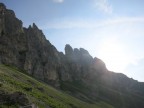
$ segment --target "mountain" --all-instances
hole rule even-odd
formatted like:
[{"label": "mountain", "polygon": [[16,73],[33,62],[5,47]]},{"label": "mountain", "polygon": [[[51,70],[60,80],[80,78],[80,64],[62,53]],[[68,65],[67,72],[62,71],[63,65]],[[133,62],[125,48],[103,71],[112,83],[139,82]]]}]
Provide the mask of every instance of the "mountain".
[{"label": "mountain", "polygon": [[[13,11],[6,8],[6,6],[2,3],[0,3],[0,63],[9,67],[13,67],[17,68],[27,75],[31,76],[36,79],[42,83],[45,83],[52,86],[58,90],[66,93],[72,96],[85,103],[90,104],[94,104],[103,102],[114,108],[144,108],[144,82],[139,82],[128,77],[123,74],[119,73],[115,73],[108,70],[107,69],[104,62],[98,58],[94,58],[90,55],[88,51],[82,48],[79,49],[75,48],[73,49],[68,43],[65,47],[65,54],[57,50],[45,37],[43,33],[34,23],[27,28],[22,26],[22,21],[18,19]],[[80,106],[71,106],[71,108],[80,108]],[[102,106],[99,108],[110,108],[107,106]],[[42,95],[40,95],[36,100],[40,98],[40,100]],[[53,108],[59,108],[57,105]],[[29,82],[25,81],[26,85]],[[12,82],[15,84],[16,80]],[[46,104],[45,101],[41,102]],[[16,86],[14,86],[16,92]],[[24,94],[21,95],[24,96]],[[97,106],[94,107],[97,108]]]}]

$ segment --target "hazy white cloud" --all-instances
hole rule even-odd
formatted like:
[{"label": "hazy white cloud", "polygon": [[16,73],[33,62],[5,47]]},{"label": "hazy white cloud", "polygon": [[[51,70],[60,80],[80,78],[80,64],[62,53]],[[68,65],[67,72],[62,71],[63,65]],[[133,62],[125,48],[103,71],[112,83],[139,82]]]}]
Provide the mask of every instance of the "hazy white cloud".
[{"label": "hazy white cloud", "polygon": [[40,27],[43,29],[65,29],[80,28],[86,28],[90,29],[88,28],[92,29],[90,28],[104,27],[112,25],[124,24],[131,23],[144,23],[144,17],[119,17],[117,18],[116,18],[104,20],[99,21],[95,20],[92,20],[88,19],[90,20],[74,19],[63,19],[55,20],[51,21],[46,24]]},{"label": "hazy white cloud", "polygon": [[91,22],[86,21],[79,19],[58,19],[60,20],[51,21],[41,27],[43,29],[65,29],[80,28],[90,28],[92,26],[91,23]]},{"label": "hazy white cloud", "polygon": [[53,0],[53,2],[57,3],[61,3],[65,1],[63,0]]},{"label": "hazy white cloud", "polygon": [[108,1],[109,0],[94,0],[94,7],[95,7],[99,10],[109,14],[112,13],[113,10],[112,7]]}]

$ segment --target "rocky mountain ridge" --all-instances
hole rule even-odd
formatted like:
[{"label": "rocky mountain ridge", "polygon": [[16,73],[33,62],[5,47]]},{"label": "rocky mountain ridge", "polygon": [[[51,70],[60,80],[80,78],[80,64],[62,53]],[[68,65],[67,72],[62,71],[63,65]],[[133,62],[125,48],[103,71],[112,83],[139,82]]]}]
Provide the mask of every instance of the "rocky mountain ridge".
[{"label": "rocky mountain ridge", "polygon": [[[3,3],[0,5],[1,9],[0,12],[2,13],[0,17],[1,17],[1,23],[0,32],[1,30],[0,49],[0,62],[4,64],[13,65],[25,70],[27,73],[41,80],[43,80],[47,82],[56,82],[60,79],[65,81],[66,80],[72,80],[79,76],[78,80],[81,76],[80,75],[81,71],[80,73],[82,67],[88,67],[94,65],[95,61],[96,62],[102,61],[100,59],[96,58],[93,59],[91,55],[86,50],[82,48],[78,49],[77,48],[73,49],[70,45],[66,45],[65,50],[65,54],[61,53],[63,52],[58,52],[56,48],[47,40],[42,32],[34,23],[27,28],[22,27],[22,21],[16,18],[15,13],[11,10],[7,10]],[[76,72],[73,77],[69,72],[69,70],[73,71],[72,74]],[[97,69],[101,67],[96,65],[93,68],[97,66]],[[105,67],[103,62],[103,66],[102,68]],[[58,78],[60,74],[61,78]],[[70,65],[72,66],[68,66],[68,64]],[[72,63],[73,61],[73,64],[69,64]],[[82,69],[85,70],[86,72],[86,69]]]},{"label": "rocky mountain ridge", "polygon": [[108,71],[103,61],[98,58],[93,58],[85,49],[81,48],[79,49],[75,48],[73,49],[68,43],[65,47],[65,54],[58,52],[56,48],[46,39],[43,33],[34,23],[27,28],[22,27],[22,21],[16,18],[15,13],[11,10],[7,9],[3,3],[0,3],[0,63],[12,66],[15,66],[23,70],[28,74],[31,75],[37,79],[45,82],[53,86],[62,90],[70,92],[72,95],[85,101],[90,101],[90,102],[102,100],[109,103],[117,108],[144,108],[143,98],[144,94],[144,83],[141,83],[129,78],[122,74]]}]

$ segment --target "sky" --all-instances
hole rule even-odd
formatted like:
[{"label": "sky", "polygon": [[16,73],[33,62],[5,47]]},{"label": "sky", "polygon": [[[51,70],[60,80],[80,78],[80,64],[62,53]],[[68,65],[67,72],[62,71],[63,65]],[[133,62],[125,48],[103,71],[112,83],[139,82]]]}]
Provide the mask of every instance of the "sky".
[{"label": "sky", "polygon": [[14,10],[17,17],[23,21],[23,26],[27,27],[33,23],[33,22],[42,30],[46,37],[58,50],[63,52],[66,44],[70,44],[74,48],[83,48],[89,51],[89,52],[93,57],[97,57],[101,59],[105,62],[108,69],[115,72],[120,72],[126,74],[128,77],[144,82],[144,0],[0,0],[0,2],[4,3],[8,9]]}]

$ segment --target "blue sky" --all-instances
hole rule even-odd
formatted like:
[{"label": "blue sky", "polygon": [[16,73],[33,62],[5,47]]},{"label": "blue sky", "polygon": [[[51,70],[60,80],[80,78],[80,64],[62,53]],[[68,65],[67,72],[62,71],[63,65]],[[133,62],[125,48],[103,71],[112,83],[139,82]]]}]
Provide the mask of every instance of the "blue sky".
[{"label": "blue sky", "polygon": [[17,17],[23,21],[23,24],[26,28],[34,22],[41,29],[42,29],[47,39],[60,51],[64,51],[65,44],[69,44],[74,48],[78,48],[82,47],[89,51],[90,54],[94,57],[98,57],[105,62],[108,69],[113,71],[125,73],[128,76],[140,81],[144,81],[144,38],[144,0],[0,0],[2,2],[7,6],[7,8],[11,9],[15,11]]}]

